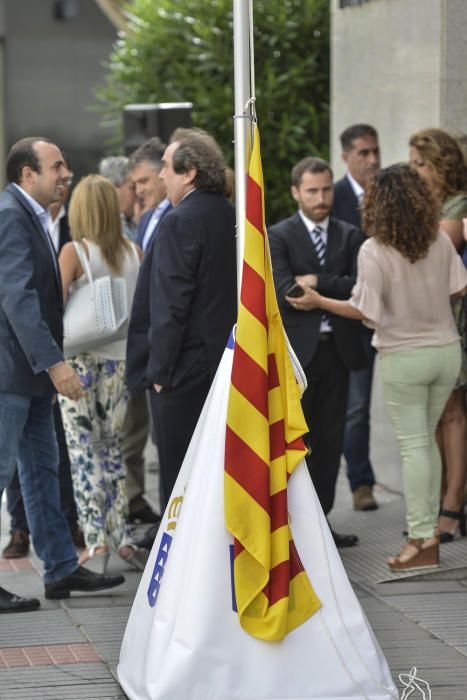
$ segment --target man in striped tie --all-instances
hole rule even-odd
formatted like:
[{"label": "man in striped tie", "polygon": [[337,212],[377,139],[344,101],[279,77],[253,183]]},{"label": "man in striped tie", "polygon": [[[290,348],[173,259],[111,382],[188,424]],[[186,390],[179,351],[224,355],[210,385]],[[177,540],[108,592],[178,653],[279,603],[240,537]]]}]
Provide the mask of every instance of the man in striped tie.
[{"label": "man in striped tie", "polygon": [[[357,253],[364,237],[356,227],[330,217],[333,198],[333,173],[328,163],[320,158],[306,157],[292,169],[292,195],[298,205],[299,212],[269,228],[269,237],[276,290],[286,332],[306,374],[308,387],[302,398],[302,405],[309,429],[310,454],[305,458],[325,515],[332,509],[343,441],[350,370],[364,368],[367,360],[362,345],[358,322],[324,314],[319,310],[311,310],[307,289],[312,288],[338,299],[347,299],[355,282]],[[346,547],[357,544],[357,537],[353,535],[341,535],[332,532],[337,546]]]}]

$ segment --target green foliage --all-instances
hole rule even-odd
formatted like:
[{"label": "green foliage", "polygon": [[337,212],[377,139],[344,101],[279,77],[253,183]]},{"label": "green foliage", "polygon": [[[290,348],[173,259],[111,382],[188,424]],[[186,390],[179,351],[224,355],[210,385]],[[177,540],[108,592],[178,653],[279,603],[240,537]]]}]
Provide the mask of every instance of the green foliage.
[{"label": "green foliage", "polygon": [[[189,101],[194,103],[193,123],[213,134],[223,148],[229,163],[233,164],[233,127],[234,99],[232,0],[135,0],[125,8],[130,16],[128,34],[118,39],[109,60],[106,84],[99,89],[98,96],[105,123],[121,136],[121,116],[123,105],[130,103]],[[328,156],[329,107],[329,0],[254,0],[256,91],[256,106],[261,136],[263,165],[266,187],[266,208],[268,221],[277,221],[295,208],[290,196],[290,168],[305,155]]]}]

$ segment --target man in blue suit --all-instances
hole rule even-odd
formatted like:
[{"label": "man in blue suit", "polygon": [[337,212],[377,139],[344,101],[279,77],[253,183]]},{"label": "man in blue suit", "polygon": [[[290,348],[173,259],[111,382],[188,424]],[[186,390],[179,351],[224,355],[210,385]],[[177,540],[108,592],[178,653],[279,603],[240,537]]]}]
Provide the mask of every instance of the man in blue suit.
[{"label": "man in blue suit", "polygon": [[[63,298],[57,257],[47,229],[47,207],[60,198],[70,174],[60,149],[46,138],[30,137],[15,143],[7,157],[7,177],[9,184],[0,197],[0,498],[12,475],[17,461],[21,486],[34,547],[44,566],[45,598],[56,599],[69,597],[71,591],[95,591],[113,587],[125,581],[121,576],[110,577],[99,575],[79,566],[71,535],[60,506],[58,478],[58,450],[53,421],[52,402],[56,392],[76,400],[83,394],[79,377],[63,357]],[[0,587],[0,613],[34,610],[39,607],[39,600],[22,598]]]},{"label": "man in blue suit", "polygon": [[136,195],[145,211],[141,219],[137,233],[136,242],[145,253],[149,248],[151,241],[161,219],[170,207],[170,203],[166,196],[165,186],[159,175],[162,168],[162,158],[165,150],[165,146],[158,137],[153,137],[144,143],[131,155],[129,163],[131,178],[135,186]]},{"label": "man in blue suit", "polygon": [[[373,489],[375,478],[370,459],[370,407],[375,351],[371,344],[373,332],[361,323],[361,336],[368,362],[368,367],[358,371],[351,371],[350,378],[344,446],[344,454],[347,464],[347,474],[352,492],[354,509],[367,511],[377,509],[378,505],[373,495]],[[380,166],[380,155],[377,132],[372,126],[365,124],[356,124],[346,128],[341,135],[342,157],[347,167],[346,175],[334,185],[334,196],[332,215],[336,218],[354,225],[361,229],[360,203],[367,185]]]}]

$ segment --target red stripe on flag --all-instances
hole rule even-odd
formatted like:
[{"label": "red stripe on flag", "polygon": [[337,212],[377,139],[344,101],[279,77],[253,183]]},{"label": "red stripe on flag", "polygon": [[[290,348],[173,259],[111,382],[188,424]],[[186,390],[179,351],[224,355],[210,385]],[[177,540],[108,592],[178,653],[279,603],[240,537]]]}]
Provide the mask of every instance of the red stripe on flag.
[{"label": "red stripe on flag", "polygon": [[271,569],[269,582],[263,590],[263,592],[269,601],[269,605],[272,606],[278,601],[283,598],[288,597],[289,593],[290,569],[289,560],[286,560]]},{"label": "red stripe on flag", "polygon": [[271,526],[270,529],[271,533],[288,523],[287,493],[287,489],[284,489],[271,496],[270,503]]},{"label": "red stripe on flag", "polygon": [[241,346],[237,343],[235,348],[231,379],[232,383],[239,392],[267,419],[268,417],[268,405],[267,390],[268,378],[264,370],[245,352]]},{"label": "red stripe on flag", "polygon": [[306,447],[304,441],[302,437],[300,437],[290,443],[287,444],[286,447],[287,450],[306,450]]},{"label": "red stripe on flag", "polygon": [[275,355],[272,353],[268,355],[268,376],[269,380],[268,385],[269,391],[279,386],[280,384],[277,368],[277,365]]},{"label": "red stripe on flag", "polygon": [[252,268],[244,261],[241,294],[241,302],[263,325],[266,329],[268,326],[265,301],[265,286],[264,279]]},{"label": "red stripe on flag", "polygon": [[268,514],[270,510],[269,481],[269,466],[238,436],[227,425],[226,434],[225,470]]},{"label": "red stripe on flag", "polygon": [[244,550],[244,546],[242,545],[240,541],[235,538],[234,539],[234,558],[235,558],[241,554]]},{"label": "red stripe on flag", "polygon": [[292,580],[295,576],[304,571],[304,567],[301,561],[297,550],[293,540],[289,540],[289,545],[290,571],[290,580]]},{"label": "red stripe on flag", "polygon": [[285,455],[285,433],[284,420],[282,419],[269,426],[270,454],[270,459],[271,461]]},{"label": "red stripe on flag", "polygon": [[260,233],[264,235],[263,215],[262,208],[262,191],[260,186],[252,179],[250,175],[247,175],[246,211],[246,218]]}]

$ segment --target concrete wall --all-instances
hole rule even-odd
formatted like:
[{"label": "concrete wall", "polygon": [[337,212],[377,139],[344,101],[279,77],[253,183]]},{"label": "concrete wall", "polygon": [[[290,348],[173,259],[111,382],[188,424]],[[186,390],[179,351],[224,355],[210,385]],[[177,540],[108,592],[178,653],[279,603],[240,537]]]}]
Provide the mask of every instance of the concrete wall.
[{"label": "concrete wall", "polygon": [[421,128],[435,126],[461,133],[467,130],[467,0],[369,0],[361,5],[341,9],[339,0],[331,0],[332,44],[331,103],[332,107],[331,128],[331,157],[338,176],[343,172],[340,156],[339,134],[348,124],[367,121],[378,129],[382,148],[383,164],[408,159],[407,141],[411,133]]},{"label": "concrete wall", "polygon": [[59,21],[53,18],[53,0],[3,0],[6,34],[4,45],[5,140],[8,146],[23,136],[40,134],[55,140],[69,154],[74,171],[79,175],[95,169],[98,160],[105,151],[103,142],[106,137],[99,127],[100,116],[88,108],[95,103],[94,89],[103,80],[104,70],[102,64],[108,57],[117,32],[93,0],[76,0],[77,18],[69,21]]}]

